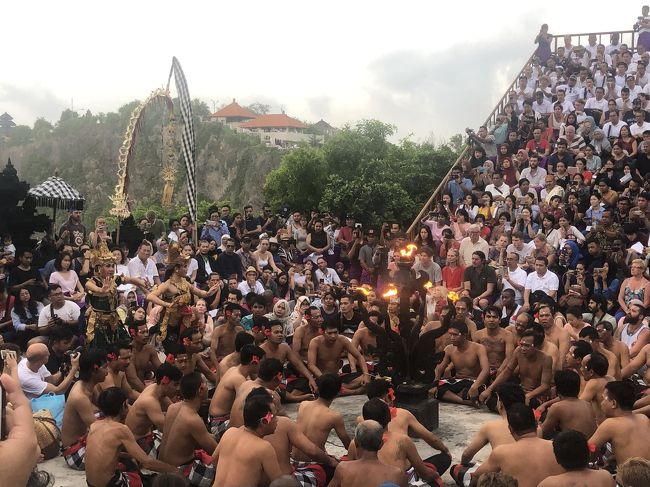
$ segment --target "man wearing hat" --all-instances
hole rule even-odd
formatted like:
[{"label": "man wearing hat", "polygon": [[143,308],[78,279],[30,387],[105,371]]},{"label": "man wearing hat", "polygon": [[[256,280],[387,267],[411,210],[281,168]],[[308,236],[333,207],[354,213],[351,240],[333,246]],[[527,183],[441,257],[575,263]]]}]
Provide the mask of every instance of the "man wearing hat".
[{"label": "man wearing hat", "polygon": [[566,85],[561,85],[556,88],[556,90],[564,90],[566,96],[566,100],[573,104],[580,96],[579,90],[580,91],[576,85],[577,79],[576,75],[571,74]]},{"label": "man wearing hat", "polygon": [[238,288],[244,296],[252,292],[256,294],[260,295],[264,293],[264,288],[258,280],[258,273],[255,267],[251,266],[246,269],[245,275],[245,279],[239,283]]}]

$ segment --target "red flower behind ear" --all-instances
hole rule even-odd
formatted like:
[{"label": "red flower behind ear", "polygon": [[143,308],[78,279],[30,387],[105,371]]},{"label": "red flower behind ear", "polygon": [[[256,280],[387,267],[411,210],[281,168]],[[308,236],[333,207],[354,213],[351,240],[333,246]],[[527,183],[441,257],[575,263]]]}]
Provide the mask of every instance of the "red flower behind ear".
[{"label": "red flower behind ear", "polygon": [[199,389],[201,393],[205,391],[206,390],[206,386],[205,382],[202,382]]},{"label": "red flower behind ear", "polygon": [[388,392],[388,396],[393,402],[395,399],[395,393],[393,388],[389,388]]},{"label": "red flower behind ear", "polygon": [[260,332],[260,327],[258,326],[253,326],[251,330],[252,332],[256,334]]},{"label": "red flower behind ear", "polygon": [[283,374],[282,372],[278,372],[276,376],[277,380],[281,382],[283,379]]},{"label": "red flower behind ear", "polygon": [[168,363],[173,364],[175,363],[175,359],[174,355],[170,353],[170,354],[167,355],[165,361]]},{"label": "red flower behind ear", "polygon": [[264,334],[266,337],[270,337],[271,335],[271,331],[270,329],[266,329],[264,330]]},{"label": "red flower behind ear", "polygon": [[162,385],[166,385],[170,383],[170,378],[167,376],[163,376],[161,379],[161,383]]},{"label": "red flower behind ear", "polygon": [[320,336],[321,335],[324,335],[324,329],[321,328],[319,331]]},{"label": "red flower behind ear", "polygon": [[129,329],[129,333],[132,338],[135,338],[137,333],[135,329]]},{"label": "red flower behind ear", "polygon": [[542,414],[538,409],[533,409],[534,416],[536,421],[539,422],[541,418]]},{"label": "red flower behind ear", "polygon": [[187,337],[185,337],[182,342],[185,347],[189,346],[191,344],[191,340]]},{"label": "red flower behind ear", "polygon": [[594,453],[595,453],[597,449],[595,444],[590,442],[589,441],[588,446],[589,452],[593,454]]},{"label": "red flower behind ear", "polygon": [[113,361],[117,360],[117,357],[115,353],[112,352],[107,354],[107,358],[109,361]]},{"label": "red flower behind ear", "polygon": [[389,410],[390,410],[391,418],[394,419],[397,415],[397,408],[395,407],[390,407]]},{"label": "red flower behind ear", "polygon": [[270,424],[270,423],[273,419],[273,415],[270,411],[264,416],[263,420],[266,424]]}]

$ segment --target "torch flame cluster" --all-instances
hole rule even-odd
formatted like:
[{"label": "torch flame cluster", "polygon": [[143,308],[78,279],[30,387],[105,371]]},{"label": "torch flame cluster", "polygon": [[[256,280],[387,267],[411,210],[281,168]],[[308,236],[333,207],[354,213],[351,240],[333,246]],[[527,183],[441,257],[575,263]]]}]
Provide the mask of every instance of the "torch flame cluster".
[{"label": "torch flame cluster", "polygon": [[398,291],[396,287],[393,285],[391,285],[385,293],[383,293],[382,297],[385,298],[390,298],[398,295]]},{"label": "torch flame cluster", "polygon": [[453,291],[449,291],[447,295],[447,298],[454,303],[459,299],[459,295],[457,292]]},{"label": "torch flame cluster", "polygon": [[405,249],[401,249],[400,252],[400,256],[403,258],[411,258],[418,247],[414,244],[412,243],[407,245]]}]

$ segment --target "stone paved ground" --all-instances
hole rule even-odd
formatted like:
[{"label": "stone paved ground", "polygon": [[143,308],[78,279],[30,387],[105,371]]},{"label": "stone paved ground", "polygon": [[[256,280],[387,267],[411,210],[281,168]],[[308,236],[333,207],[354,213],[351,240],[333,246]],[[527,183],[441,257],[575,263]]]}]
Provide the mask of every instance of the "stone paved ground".
[{"label": "stone paved ground", "polygon": [[[453,462],[459,461],[461,453],[468,442],[484,421],[495,418],[495,415],[484,410],[479,410],[469,407],[440,403],[440,424],[439,429],[435,431],[452,452]],[[38,465],[40,469],[45,470],[54,475],[55,479],[54,487],[77,487],[86,485],[84,472],[74,472],[66,466],[61,456]],[[356,417],[360,414],[362,405],[366,400],[365,396],[352,396],[335,399],[333,406],[344,413],[346,427],[352,436],[356,422]],[[336,436],[332,433],[327,446],[328,452],[337,456],[345,454],[345,450]],[[435,453],[427,444],[420,440],[414,440],[423,459]],[[489,447],[487,447],[477,455],[476,460],[483,461],[489,453]],[[288,416],[295,417],[297,405],[287,405]],[[446,485],[451,486],[455,485],[448,473],[443,476]]]}]

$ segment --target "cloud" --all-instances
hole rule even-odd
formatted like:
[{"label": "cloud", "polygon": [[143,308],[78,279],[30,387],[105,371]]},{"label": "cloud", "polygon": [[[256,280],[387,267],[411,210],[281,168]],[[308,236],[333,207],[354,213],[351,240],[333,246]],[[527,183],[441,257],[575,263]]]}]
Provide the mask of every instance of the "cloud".
[{"label": "cloud", "polygon": [[367,66],[369,80],[366,89],[367,99],[365,105],[368,111],[375,109],[377,118],[397,125],[401,137],[413,133],[423,136],[432,133],[437,137],[447,138],[469,126],[479,125],[485,120],[534,49],[530,33],[535,28],[524,23],[512,29],[508,36],[501,35],[493,40],[474,44],[468,40],[437,52],[424,52],[412,49],[393,52],[377,58]]},{"label": "cloud", "polygon": [[32,125],[35,119],[39,117],[43,117],[55,123],[60,117],[62,111],[69,107],[68,103],[54,94],[52,91],[38,86],[26,87],[28,86],[21,87],[8,83],[0,83],[0,111],[5,111],[12,115],[16,124],[21,125]]}]

